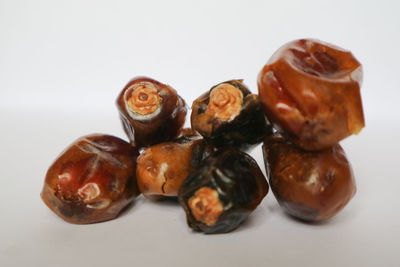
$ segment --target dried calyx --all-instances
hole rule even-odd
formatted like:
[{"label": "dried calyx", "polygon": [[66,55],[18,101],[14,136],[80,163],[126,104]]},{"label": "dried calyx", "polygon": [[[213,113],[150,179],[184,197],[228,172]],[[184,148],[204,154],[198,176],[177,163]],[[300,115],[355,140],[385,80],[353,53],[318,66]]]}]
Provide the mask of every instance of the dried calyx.
[{"label": "dried calyx", "polygon": [[142,83],[135,84],[125,92],[125,100],[128,110],[141,115],[147,115],[152,114],[158,110],[162,101],[162,97],[160,96],[158,91],[154,84],[147,82],[140,82]]},{"label": "dried calyx", "polygon": [[242,107],[243,101],[243,93],[237,88],[231,84],[227,83],[222,83],[217,86],[211,90],[210,95],[210,99],[209,103],[207,107],[206,114],[222,121],[230,121],[234,119],[239,114]]},{"label": "dried calyx", "polygon": [[196,191],[196,193],[188,200],[188,205],[192,213],[196,220],[204,223],[209,226],[214,225],[217,221],[223,210],[223,206],[220,201],[218,196],[218,192],[211,188],[207,187],[203,187]]}]

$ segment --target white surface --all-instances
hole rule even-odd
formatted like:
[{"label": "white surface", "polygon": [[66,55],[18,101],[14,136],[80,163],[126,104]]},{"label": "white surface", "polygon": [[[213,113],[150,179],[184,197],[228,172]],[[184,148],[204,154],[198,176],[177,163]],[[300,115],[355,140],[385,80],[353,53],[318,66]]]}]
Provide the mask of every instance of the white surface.
[{"label": "white surface", "polygon": [[[108,1],[0,1],[0,260],[1,266],[400,266],[398,251],[400,235],[399,194],[400,113],[397,108],[399,99],[400,26],[399,1],[342,1],[180,1]],[[114,103],[118,93],[130,78],[137,75],[147,75],[174,86],[189,104],[200,94],[216,83],[233,78],[242,78],[256,93],[256,75],[271,54],[283,43],[300,37],[314,37],[350,49],[364,65],[364,82],[362,91],[367,127],[358,135],[346,139],[343,144],[356,175],[358,191],[355,197],[341,213],[326,223],[310,225],[294,221],[282,213],[270,192],[262,204],[238,230],[224,235],[205,235],[193,233],[187,228],[183,209],[172,203],[155,203],[140,197],[132,207],[115,220],[99,224],[79,226],[66,223],[54,215],[42,202],[39,195],[47,168],[61,151],[79,136],[95,132],[107,133],[125,138]],[[263,168],[261,152],[258,148],[251,153]]]}]

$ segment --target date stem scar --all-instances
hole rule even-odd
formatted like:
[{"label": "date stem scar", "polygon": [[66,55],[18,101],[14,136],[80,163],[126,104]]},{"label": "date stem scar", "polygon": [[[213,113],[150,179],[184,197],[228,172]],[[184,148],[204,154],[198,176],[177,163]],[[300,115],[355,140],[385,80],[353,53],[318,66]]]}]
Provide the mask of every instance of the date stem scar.
[{"label": "date stem scar", "polygon": [[189,199],[188,204],[192,214],[197,220],[204,223],[209,226],[214,225],[217,221],[223,210],[223,206],[220,201],[218,196],[218,192],[212,188],[206,187],[202,187]]},{"label": "date stem scar", "polygon": [[241,91],[233,85],[227,83],[223,83],[212,89],[210,95],[210,99],[209,103],[207,107],[206,113],[213,117],[218,119],[222,121],[229,121],[234,119],[240,112],[242,107],[243,101],[243,95]]},{"label": "date stem scar", "polygon": [[132,91],[130,95],[126,100],[130,110],[141,115],[146,115],[154,113],[159,107],[162,100],[162,98],[158,93],[157,88],[153,85],[149,83],[140,83],[131,88]]}]

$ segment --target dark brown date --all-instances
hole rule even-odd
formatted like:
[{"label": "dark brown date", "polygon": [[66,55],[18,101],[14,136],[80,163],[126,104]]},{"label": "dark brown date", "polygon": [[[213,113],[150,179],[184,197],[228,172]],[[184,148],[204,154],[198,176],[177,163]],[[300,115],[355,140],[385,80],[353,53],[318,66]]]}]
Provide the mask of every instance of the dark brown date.
[{"label": "dark brown date", "polygon": [[261,142],[264,135],[271,133],[272,129],[263,114],[261,104],[257,95],[251,94],[248,88],[244,85],[242,80],[230,80],[214,86],[207,92],[195,100],[192,105],[191,122],[192,128],[197,131],[216,146],[227,146],[231,145],[244,148]]},{"label": "dark brown date", "polygon": [[259,95],[267,116],[278,130],[293,143],[307,150],[317,150],[330,147],[351,134],[357,134],[364,126],[364,118],[360,92],[360,86],[362,78],[362,69],[361,65],[350,52],[324,42],[310,39],[302,39],[288,43],[275,52],[260,72],[258,78]]},{"label": "dark brown date", "polygon": [[182,184],[178,194],[179,201],[186,213],[188,225],[195,231],[201,231],[208,234],[229,232],[237,228],[260,203],[268,192],[268,184],[265,178],[254,159],[248,155],[233,148],[222,148],[209,156],[196,168]]},{"label": "dark brown date", "polygon": [[177,93],[173,88],[150,78],[144,77],[137,77],[130,81],[121,92],[117,100],[117,106],[119,110],[124,129],[131,143],[138,147],[147,146],[175,139],[179,134],[182,129],[187,111],[185,102]]},{"label": "dark brown date", "polygon": [[117,217],[121,210],[129,204],[139,193],[135,176],[137,150],[128,143],[116,137],[107,135],[93,134],[78,139],[62,152],[48,170],[41,196],[44,202],[50,209],[67,222],[79,224],[85,224],[105,221]]},{"label": "dark brown date", "polygon": [[207,144],[203,138],[196,132],[190,129],[185,129],[180,137],[176,140],[172,142],[166,142],[151,146],[145,149],[140,155],[137,160],[137,164],[136,175],[139,188],[143,195],[152,199],[157,199],[161,196],[172,197],[176,197],[179,189],[182,183],[187,177],[192,169],[209,153],[213,152],[213,147]]},{"label": "dark brown date", "polygon": [[289,214],[297,218],[307,221],[319,221],[329,219],[340,211],[350,200],[354,195],[356,191],[356,186],[351,167],[341,146],[338,144],[326,149],[318,151],[306,151],[299,148],[290,143],[279,135],[274,135],[265,139],[263,147],[264,160],[271,189],[282,208]]}]

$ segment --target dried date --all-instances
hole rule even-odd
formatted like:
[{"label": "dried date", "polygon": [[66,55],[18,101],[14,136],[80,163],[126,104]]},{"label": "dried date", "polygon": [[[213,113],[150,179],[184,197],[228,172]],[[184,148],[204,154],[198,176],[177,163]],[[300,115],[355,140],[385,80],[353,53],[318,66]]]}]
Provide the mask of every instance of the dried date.
[{"label": "dried date", "polygon": [[78,139],[63,152],[58,157],[48,170],[41,196],[44,202],[50,209],[67,222],[79,224],[85,224],[106,221],[117,217],[122,209],[132,202],[134,198],[140,194],[137,185],[135,173],[137,150],[128,143],[116,137],[107,135],[93,134]]},{"label": "dried date", "polygon": [[191,122],[192,128],[197,131],[216,146],[236,146],[244,149],[252,145],[259,143],[265,135],[271,133],[272,129],[270,125],[263,114],[261,104],[257,95],[251,93],[248,88],[244,85],[242,80],[231,80],[215,85],[207,92],[195,100],[192,105]]},{"label": "dried date", "polygon": [[307,150],[317,150],[327,148],[337,143],[344,138],[352,134],[357,134],[364,126],[364,118],[360,92],[360,88],[362,77],[362,66],[350,52],[324,42],[310,39],[301,39],[289,43],[281,47],[270,59],[260,72],[258,78],[259,95],[265,112],[269,119],[280,132],[298,146]]},{"label": "dried date", "polygon": [[159,82],[153,79],[145,77],[137,77],[130,81],[121,92],[117,100],[117,106],[119,110],[122,123],[125,131],[131,143],[138,147],[148,146],[162,142],[173,140],[180,134],[185,120],[187,109],[184,101],[171,86]]},{"label": "dried date", "polygon": [[319,221],[329,219],[340,211],[350,200],[354,195],[356,191],[356,185],[351,167],[341,146],[338,144],[326,149],[318,151],[306,151],[299,148],[289,142],[280,136],[276,134],[265,139],[263,147],[264,160],[271,189],[282,208],[289,214],[297,218],[307,221]]},{"label": "dried date", "polygon": [[201,231],[208,234],[229,232],[237,228],[260,203],[268,192],[268,184],[265,178],[254,159],[248,155],[233,148],[225,148],[217,151],[206,158],[189,176],[182,184],[178,194],[179,201],[186,213],[188,225],[195,231]]}]

